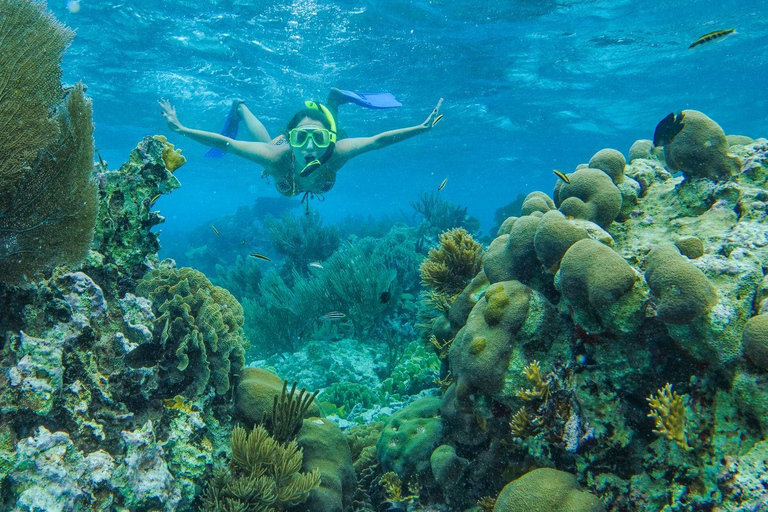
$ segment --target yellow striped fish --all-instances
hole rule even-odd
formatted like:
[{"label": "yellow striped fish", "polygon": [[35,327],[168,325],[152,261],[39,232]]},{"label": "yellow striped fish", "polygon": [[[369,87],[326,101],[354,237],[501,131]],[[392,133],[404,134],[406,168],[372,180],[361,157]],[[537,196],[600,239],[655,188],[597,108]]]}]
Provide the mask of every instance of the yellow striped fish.
[{"label": "yellow striped fish", "polygon": [[725,37],[735,33],[735,28],[728,28],[730,29],[719,30],[708,33],[700,37],[692,43],[688,48],[691,49],[695,47],[713,40],[726,38]]},{"label": "yellow striped fish", "polygon": [[211,227],[214,232],[217,236],[220,236],[220,233],[217,228],[213,225],[211,225]]},{"label": "yellow striped fish", "polygon": [[567,175],[557,170],[553,170],[553,173],[567,184],[570,184],[571,182]]},{"label": "yellow striped fish", "polygon": [[437,191],[439,192],[440,191],[447,185],[448,179],[449,178],[445,178],[440,184],[438,187]]},{"label": "yellow striped fish", "polygon": [[271,261],[271,258],[259,253],[252,253],[248,256],[253,257],[259,259],[261,259],[267,261]]}]

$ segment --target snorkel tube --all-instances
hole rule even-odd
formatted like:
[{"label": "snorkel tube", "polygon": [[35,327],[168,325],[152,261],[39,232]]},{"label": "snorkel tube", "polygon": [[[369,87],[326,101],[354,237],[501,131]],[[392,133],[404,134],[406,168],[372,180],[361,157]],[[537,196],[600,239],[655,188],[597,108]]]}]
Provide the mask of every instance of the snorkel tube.
[{"label": "snorkel tube", "polygon": [[335,120],[329,109],[322,104],[311,101],[306,101],[305,105],[308,109],[320,111],[326,118],[330,126],[330,142],[324,153],[317,159],[310,162],[301,170],[300,175],[302,177],[306,177],[312,174],[317,169],[329,160],[333,153],[337,139],[337,128]]}]

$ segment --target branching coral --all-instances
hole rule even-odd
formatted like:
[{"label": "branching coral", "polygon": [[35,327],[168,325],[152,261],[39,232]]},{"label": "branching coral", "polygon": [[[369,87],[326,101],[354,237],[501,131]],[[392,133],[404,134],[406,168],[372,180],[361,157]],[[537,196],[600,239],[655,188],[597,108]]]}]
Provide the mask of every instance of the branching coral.
[{"label": "branching coral", "polygon": [[461,227],[465,227],[472,231],[479,229],[479,223],[478,219],[467,215],[467,208],[455,204],[441,199],[436,192],[421,194],[417,201],[410,203],[412,208],[423,216],[430,226],[441,231]]},{"label": "branching coral", "polygon": [[320,216],[316,211],[309,214],[297,216],[286,213],[279,219],[270,216],[265,219],[264,223],[269,232],[271,243],[277,252],[284,255],[286,259],[286,270],[283,275],[286,279],[291,278],[293,270],[304,276],[308,271],[308,264],[313,261],[322,261],[330,257],[339,246],[340,242],[340,235],[338,229],[334,227],[324,227]]},{"label": "branching coral", "polygon": [[440,247],[431,249],[428,257],[420,266],[421,275],[423,284],[437,293],[446,294],[453,300],[475,276],[482,269],[482,257],[483,249],[464,228],[457,228],[445,232],[440,235]]},{"label": "branching coral", "polygon": [[654,418],[655,426],[654,432],[658,434],[663,435],[668,439],[675,442],[679,447],[687,451],[693,450],[688,444],[685,430],[686,420],[685,418],[687,409],[686,402],[686,395],[679,395],[673,391],[671,384],[668,383],[657,391],[657,395],[646,398],[652,411],[646,416]]},{"label": "branching coral", "polygon": [[279,511],[306,501],[311,491],[320,485],[320,472],[316,469],[308,473],[300,473],[303,459],[303,452],[294,440],[286,444],[280,443],[270,436],[264,427],[258,425],[249,434],[243,427],[235,427],[231,435],[232,457],[228,474],[224,472],[217,473],[211,481],[203,496],[203,503],[205,510],[220,512],[236,510]]},{"label": "branching coral", "polygon": [[542,375],[540,365],[538,361],[534,360],[523,369],[523,373],[529,381],[533,384],[533,388],[522,389],[518,392],[518,396],[524,400],[529,401],[535,399],[542,399],[546,402],[550,395],[550,379],[544,379]]},{"label": "branching coral", "polygon": [[418,483],[414,482],[409,485],[408,490],[410,494],[404,497],[402,493],[402,481],[396,473],[392,472],[387,472],[380,478],[379,482],[384,491],[386,501],[390,503],[395,508],[406,507],[414,501],[419,499],[419,495],[420,489]]}]

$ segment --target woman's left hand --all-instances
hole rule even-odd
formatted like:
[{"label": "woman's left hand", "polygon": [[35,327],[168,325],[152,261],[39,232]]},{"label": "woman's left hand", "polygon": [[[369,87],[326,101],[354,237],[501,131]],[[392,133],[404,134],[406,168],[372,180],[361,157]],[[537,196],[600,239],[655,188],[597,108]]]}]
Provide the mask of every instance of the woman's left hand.
[{"label": "woman's left hand", "polygon": [[439,113],[439,109],[442,103],[443,99],[444,98],[440,98],[436,106],[421,126],[425,128],[430,129],[441,120],[443,116]]}]

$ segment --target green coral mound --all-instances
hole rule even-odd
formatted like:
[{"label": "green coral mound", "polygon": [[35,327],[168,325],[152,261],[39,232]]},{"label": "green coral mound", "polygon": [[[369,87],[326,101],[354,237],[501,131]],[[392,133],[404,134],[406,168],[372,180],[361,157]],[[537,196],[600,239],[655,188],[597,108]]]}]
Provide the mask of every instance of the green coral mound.
[{"label": "green coral mound", "polygon": [[384,471],[394,471],[402,478],[406,478],[412,475],[421,474],[430,469],[430,455],[440,443],[443,429],[440,413],[441,400],[436,397],[422,397],[392,415],[377,442],[377,457]]},{"label": "green coral mound", "polygon": [[562,213],[567,216],[591,221],[604,228],[610,225],[620,212],[622,204],[622,196],[620,191],[606,172],[598,169],[579,169],[570,175],[570,184],[559,180],[555,188],[555,202]]},{"label": "green coral mound", "polygon": [[667,244],[658,247],[651,251],[646,260],[646,271],[645,278],[652,292],[658,301],[656,309],[657,317],[662,321],[669,324],[684,324],[711,311],[716,303],[718,298],[716,289],[704,274],[684,257],[674,245]]},{"label": "green coral mound", "polygon": [[589,168],[602,170],[609,175],[614,183],[618,184],[624,181],[624,171],[626,164],[626,160],[620,151],[613,149],[602,149],[595,154],[589,161]]},{"label": "green coral mound", "polygon": [[203,395],[210,384],[218,396],[226,393],[231,387],[230,377],[239,373],[244,365],[243,311],[241,306],[229,292],[211,284],[204,274],[191,268],[177,269],[159,269],[151,271],[142,279],[137,288],[137,293],[151,298],[153,311],[157,317],[154,335],[155,344],[142,345],[129,355],[129,362],[134,366],[144,366],[148,359],[159,359],[160,368],[165,368],[165,377],[170,388],[162,390],[165,395],[181,394],[193,398]]},{"label": "green coral mound", "polygon": [[506,485],[497,498],[493,511],[500,512],[534,511],[545,512],[598,512],[606,510],[603,503],[595,496],[580,489],[575,477],[568,473],[549,468],[540,468],[528,473]]},{"label": "green coral mound", "polygon": [[754,364],[764,371],[768,369],[768,315],[762,314],[750,318],[745,327],[743,333],[743,344],[745,356]]},{"label": "green coral mound", "polygon": [[665,149],[666,160],[669,168],[683,173],[686,179],[705,178],[716,181],[725,181],[741,170],[741,161],[736,157],[729,155],[729,145],[722,128],[714,121],[703,113],[693,110],[683,110],[683,117],[684,128]]},{"label": "green coral mound", "polygon": [[86,255],[92,238],[98,208],[97,185],[90,179],[93,151],[93,128],[91,102],[85,98],[83,84],[78,84],[65,96],[61,83],[60,60],[75,34],[46,12],[45,3],[4,0],[0,2],[0,40],[2,44],[0,55],[0,131],[3,135],[0,139],[0,281],[16,285],[33,273],[60,264],[76,264]]}]

